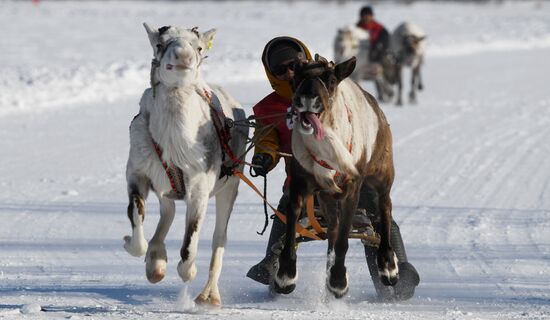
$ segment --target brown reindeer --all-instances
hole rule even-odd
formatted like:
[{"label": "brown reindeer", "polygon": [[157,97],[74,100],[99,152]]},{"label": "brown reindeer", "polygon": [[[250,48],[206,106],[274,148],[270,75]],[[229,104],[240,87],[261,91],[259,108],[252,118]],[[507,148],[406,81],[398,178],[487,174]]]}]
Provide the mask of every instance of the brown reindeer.
[{"label": "brown reindeer", "polygon": [[352,219],[357,209],[360,189],[364,183],[373,191],[370,201],[380,219],[374,225],[381,238],[377,259],[379,274],[384,285],[394,285],[398,279],[397,259],[390,242],[392,214],[390,191],[394,177],[391,133],[386,119],[375,99],[347,77],[352,73],[355,67],[355,57],[336,65],[317,55],[314,61],[298,61],[295,67],[293,106],[298,118],[295,123],[292,138],[292,152],[290,194],[291,208],[287,213],[287,230],[283,249],[276,264],[272,286],[277,293],[289,293],[294,290],[297,277],[295,225],[307,197],[317,193],[322,213],[328,225],[327,289],[338,298],[346,294],[348,287],[345,259]]}]

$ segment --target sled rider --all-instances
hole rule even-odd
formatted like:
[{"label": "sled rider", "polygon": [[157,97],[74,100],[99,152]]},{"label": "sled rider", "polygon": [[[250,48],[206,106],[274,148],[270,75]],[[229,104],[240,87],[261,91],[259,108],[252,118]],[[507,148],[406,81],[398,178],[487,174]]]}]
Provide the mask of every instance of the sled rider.
[{"label": "sled rider", "polygon": [[369,55],[368,57],[370,62],[374,62],[381,63],[385,52],[388,50],[390,42],[390,35],[387,29],[380,23],[374,19],[374,13],[372,7],[368,6],[363,6],[360,11],[360,19],[356,26],[365,30],[369,33],[370,44],[369,49]]},{"label": "sled rider", "polygon": [[[262,54],[262,61],[268,78],[274,91],[264,98],[252,108],[260,128],[273,125],[273,129],[264,133],[256,143],[252,164],[259,166],[251,168],[256,175],[264,176],[277,165],[280,159],[280,153],[291,153],[291,146],[292,120],[284,115],[291,110],[291,103],[292,91],[290,82],[294,76],[294,63],[296,59],[311,59],[311,55],[308,49],[300,40],[289,37],[276,37],[267,43]],[[414,267],[408,263],[399,228],[393,220],[391,240],[399,262],[400,279],[394,288],[394,296],[379,298],[406,300],[413,296],[415,287],[419,284],[419,277]],[[279,253],[275,245],[287,230],[285,224],[275,216],[273,222],[266,250],[266,256],[248,271],[246,276],[262,284],[268,285],[270,281],[272,266]],[[287,187],[290,159],[284,156],[287,179],[283,187],[283,194],[278,205],[278,210],[283,214],[288,211],[290,206]],[[367,197],[368,190],[361,190],[361,198]],[[359,201],[361,205],[364,201]]]}]

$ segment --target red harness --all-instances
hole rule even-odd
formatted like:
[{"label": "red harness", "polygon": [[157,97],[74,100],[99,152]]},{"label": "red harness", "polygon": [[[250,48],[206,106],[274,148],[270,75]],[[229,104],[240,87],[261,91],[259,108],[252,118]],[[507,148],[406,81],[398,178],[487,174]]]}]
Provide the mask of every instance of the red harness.
[{"label": "red harness", "polygon": [[[220,178],[226,175],[231,175],[235,173],[237,165],[243,163],[243,161],[235,156],[229,144],[231,137],[230,129],[226,122],[227,119],[219,102],[218,99],[216,104],[212,98],[212,94],[205,89],[201,91],[197,90],[198,94],[209,104],[211,116],[219,141],[222,147],[222,161],[225,161],[225,155],[227,154],[231,161],[231,165],[222,164],[222,170],[220,174]],[[158,143],[152,139],[153,146],[158,157],[164,168],[170,183],[172,190],[172,194],[167,196],[176,199],[183,199],[185,195],[185,189],[183,171],[178,167],[172,164],[168,165],[163,159],[162,154],[162,150]]]},{"label": "red harness", "polygon": [[[218,138],[223,150],[222,155],[222,160],[225,160],[225,155],[226,153],[232,162],[232,164],[229,168],[231,173],[236,165],[243,163],[243,161],[235,156],[229,144],[231,137],[230,129],[226,122],[227,118],[223,111],[222,107],[218,99],[217,102],[219,103],[214,103],[211,93],[204,88],[201,95],[199,91],[199,94],[208,102],[211,112],[211,116]],[[227,175],[229,173],[224,171]]]},{"label": "red harness", "polygon": [[172,190],[172,194],[168,195],[169,198],[178,199],[180,200],[184,198],[185,194],[185,187],[183,175],[183,171],[178,167],[173,164],[169,165],[163,160],[162,155],[162,150],[158,143],[152,139],[153,145],[156,153],[164,168],[169,180]]}]

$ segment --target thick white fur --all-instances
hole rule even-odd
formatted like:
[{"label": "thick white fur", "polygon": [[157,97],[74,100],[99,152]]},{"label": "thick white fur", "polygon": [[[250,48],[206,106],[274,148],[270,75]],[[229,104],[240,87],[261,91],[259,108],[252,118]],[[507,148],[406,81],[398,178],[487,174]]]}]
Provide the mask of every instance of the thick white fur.
[{"label": "thick white fur", "polygon": [[356,57],[356,67],[350,77],[355,81],[359,81],[366,78],[368,64],[369,34],[365,30],[354,25],[348,26],[338,29],[338,32],[334,40],[334,60],[336,64],[347,60],[354,56]]},{"label": "thick white fur", "polygon": [[[140,104],[140,113],[133,121],[130,127],[130,151],[127,167],[127,180],[129,184],[139,184],[143,188],[149,188],[149,182],[158,197],[161,207],[161,217],[154,235],[149,244],[146,259],[147,276],[153,283],[160,279],[151,279],[149,275],[164,275],[167,260],[164,241],[174,217],[175,209],[174,201],[164,197],[172,191],[168,177],[153,147],[152,138],[158,143],[163,152],[163,160],[182,169],[184,173],[186,193],[185,200],[187,205],[186,220],[187,226],[196,222],[197,230],[191,236],[188,259],[178,264],[178,272],[184,281],[194,280],[196,273],[195,261],[198,245],[198,238],[209,198],[216,195],[216,223],[212,246],[213,250],[209,279],[201,295],[209,301],[221,303],[217,283],[221,269],[228,220],[237,194],[239,179],[235,176],[222,179],[218,179],[222,162],[221,150],[212,121],[208,103],[200,93],[204,90],[215,93],[227,117],[233,118],[233,110],[239,110],[244,114],[239,104],[224,91],[217,87],[211,87],[202,79],[199,66],[216,30],[211,30],[201,34],[199,38],[190,30],[172,27],[160,37],[159,31],[144,24],[156,57],[160,62],[160,67],[155,70],[153,78],[159,82],[154,90],[150,88],[144,91]],[[177,41],[169,46],[163,57],[157,51],[157,44],[162,42]],[[129,243],[145,241],[142,233],[134,231]],[[245,144],[244,140],[234,152],[239,155],[244,149]],[[146,183],[140,182],[146,176]],[[141,247],[139,253],[144,253]]]},{"label": "thick white fur", "polygon": [[[335,118],[336,123],[332,128],[325,124],[326,117],[321,116],[321,122],[324,128],[325,138],[318,142],[313,135],[304,134],[298,130],[293,130],[292,137],[292,147],[293,153],[298,162],[315,178],[320,187],[334,193],[338,193],[342,190],[334,183],[334,176],[336,171],[344,173],[353,178],[358,176],[356,165],[365,151],[368,160],[372,156],[378,130],[378,118],[373,108],[368,102],[360,88],[351,79],[344,79],[337,88],[331,112]],[[326,169],[314,161],[308,150],[318,159],[326,162],[336,170]],[[347,108],[351,111],[351,126],[349,122]],[[353,147],[350,153],[347,146],[350,141]]]}]

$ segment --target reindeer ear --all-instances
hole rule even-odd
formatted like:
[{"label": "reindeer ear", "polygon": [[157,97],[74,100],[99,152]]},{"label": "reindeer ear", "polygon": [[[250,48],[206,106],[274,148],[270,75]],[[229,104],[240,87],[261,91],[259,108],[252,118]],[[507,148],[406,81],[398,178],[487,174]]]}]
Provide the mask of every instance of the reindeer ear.
[{"label": "reindeer ear", "polygon": [[427,37],[427,35],[422,35],[424,36],[416,37],[415,38],[416,42],[419,42],[425,40]]},{"label": "reindeer ear", "polygon": [[319,62],[325,65],[328,65],[329,63],[327,59],[323,57],[318,54],[315,54],[315,61]]},{"label": "reindeer ear", "polygon": [[157,46],[160,42],[159,41],[159,33],[158,29],[153,28],[149,26],[145,21],[143,24],[148,35],[148,36],[150,43],[154,50],[156,56],[157,52]]},{"label": "reindeer ear", "polygon": [[335,71],[335,75],[338,81],[339,82],[351,75],[351,74],[354,70],[356,65],[356,59],[357,58],[353,57],[343,62],[336,65],[334,69]]},{"label": "reindeer ear", "polygon": [[217,30],[214,28],[202,33],[200,37],[203,42],[206,49],[208,50],[212,48],[213,44],[213,39],[215,34]]}]

